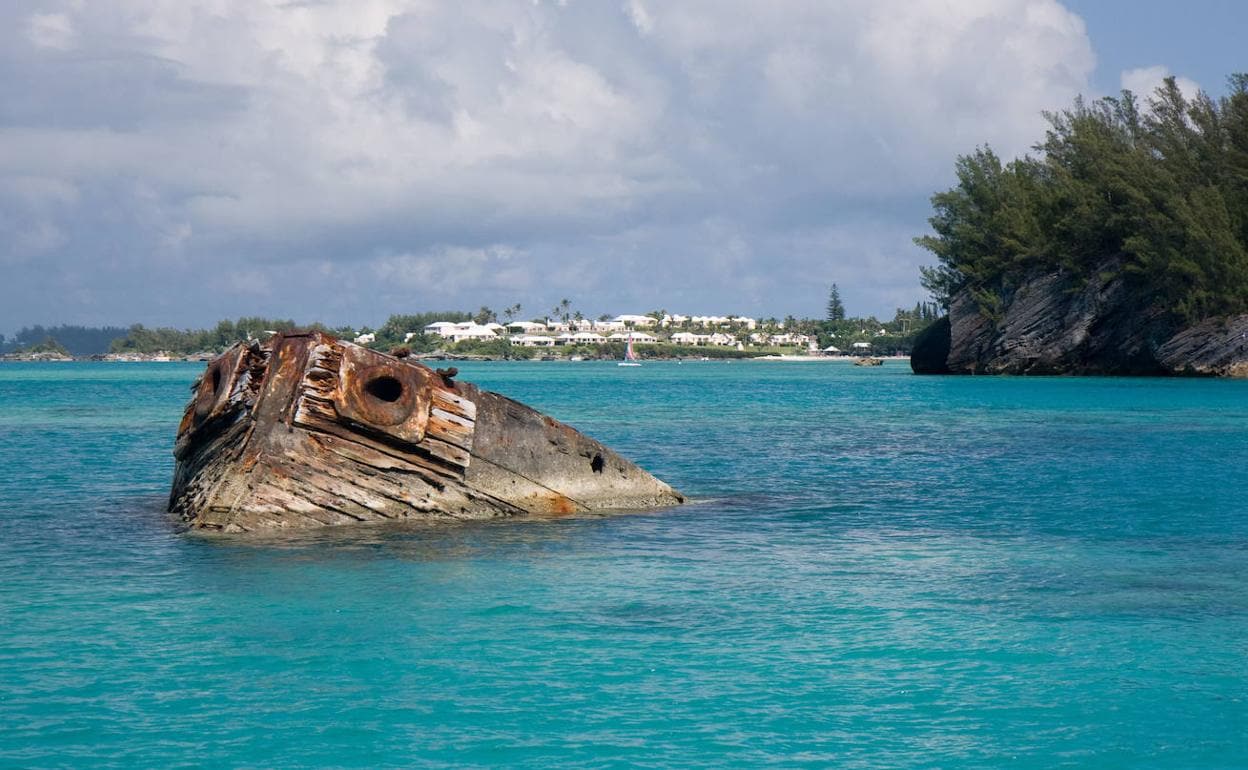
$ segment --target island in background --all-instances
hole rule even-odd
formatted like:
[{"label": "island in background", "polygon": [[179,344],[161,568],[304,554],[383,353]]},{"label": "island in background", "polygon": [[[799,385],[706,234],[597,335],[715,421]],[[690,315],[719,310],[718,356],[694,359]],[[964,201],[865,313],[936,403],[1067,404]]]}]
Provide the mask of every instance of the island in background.
[{"label": "island in background", "polygon": [[498,312],[483,306],[477,312],[447,311],[392,315],[379,328],[328,327],[319,323],[300,325],[292,321],[256,317],[220,321],[213,329],[185,330],[141,326],[97,328],[70,326],[23,328],[9,344],[0,338],[0,359],[48,361],[79,358],[120,361],[206,360],[238,342],[266,338],[275,332],[302,329],[323,332],[376,350],[429,358],[500,360],[509,359],[620,359],[630,341],[639,357],[651,359],[801,357],[804,361],[823,358],[909,355],[915,335],[939,316],[935,303],[919,302],[911,309],[898,308],[890,321],[847,316],[836,285],[830,286],[826,318],[770,318],[757,319],[736,315],[691,316],[659,310],[638,314],[586,316],[565,299],[548,313],[523,321],[519,303]]}]

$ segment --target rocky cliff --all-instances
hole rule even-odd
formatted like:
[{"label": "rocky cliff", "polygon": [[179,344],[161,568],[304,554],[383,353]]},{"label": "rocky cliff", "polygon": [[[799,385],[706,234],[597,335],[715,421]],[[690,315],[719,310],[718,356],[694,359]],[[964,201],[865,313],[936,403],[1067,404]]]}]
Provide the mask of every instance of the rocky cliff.
[{"label": "rocky cliff", "polygon": [[951,300],[948,317],[932,325],[916,341],[910,364],[916,373],[993,374],[1094,374],[1248,376],[1248,315],[1203,321],[1192,325],[1180,324],[1164,307],[1134,299],[1115,264],[1109,262],[1092,281],[1078,284],[1058,274],[1042,275],[1024,284],[1004,299],[995,313],[985,312],[965,290]]}]

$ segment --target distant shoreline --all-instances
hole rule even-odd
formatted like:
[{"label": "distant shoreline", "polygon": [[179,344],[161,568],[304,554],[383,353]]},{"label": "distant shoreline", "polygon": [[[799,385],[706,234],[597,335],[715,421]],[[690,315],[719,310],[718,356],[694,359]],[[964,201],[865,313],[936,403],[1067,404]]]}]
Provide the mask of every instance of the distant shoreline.
[{"label": "distant shoreline", "polygon": [[770,355],[751,358],[747,360],[758,361],[810,362],[816,361],[831,362],[855,362],[861,358],[874,358],[884,360],[909,360],[909,356],[903,355],[887,356],[883,355],[869,356],[808,356],[786,355]]},{"label": "distant shoreline", "polygon": [[[72,357],[15,356],[11,355],[0,357],[0,364],[9,363],[108,363],[112,364],[141,363],[207,363],[211,358],[192,356],[182,357],[133,355],[122,358],[107,358],[96,356]],[[760,356],[719,357],[714,358],[693,356],[656,358],[645,358],[641,361],[648,363],[710,361],[749,361],[798,363],[817,362],[856,362],[861,357],[853,356],[811,356],[789,355],[766,355]],[[612,361],[617,359],[607,358],[587,358],[579,360],[564,357],[545,360],[540,358],[518,359],[478,355],[439,355],[435,356],[412,356],[413,360],[425,362],[440,361],[496,362],[511,361],[521,361],[537,363],[580,363],[588,361]],[[909,361],[909,355],[870,356],[875,359]]]}]

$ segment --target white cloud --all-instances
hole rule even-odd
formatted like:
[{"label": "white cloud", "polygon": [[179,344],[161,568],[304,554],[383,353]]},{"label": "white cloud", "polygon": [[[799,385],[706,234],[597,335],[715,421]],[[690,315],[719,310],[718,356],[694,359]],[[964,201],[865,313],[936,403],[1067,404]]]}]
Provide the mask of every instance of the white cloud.
[{"label": "white cloud", "polygon": [[[916,250],[896,247],[892,227],[923,230],[922,200],[948,181],[954,156],[987,142],[1006,155],[1025,151],[1044,130],[1040,110],[1062,107],[1087,86],[1094,59],[1081,21],[1054,0],[795,0],[788,3],[624,0],[615,6],[368,0],[270,4],[239,0],[154,4],[141,0],[75,4],[27,18],[26,35],[38,48],[5,73],[5,103],[27,105],[0,121],[0,180],[44,178],[82,195],[39,208],[54,238],[37,239],[64,271],[93,269],[103,245],[126,254],[136,282],[195,263],[244,264],[274,288],[295,263],[367,265],[351,275],[363,294],[418,277],[445,290],[445,303],[464,304],[491,292],[582,294],[590,302],[671,291],[709,308],[738,287],[757,309],[783,313],[792,293],[772,279],[820,258],[814,241],[793,234],[826,231],[841,208],[886,208],[889,234],[854,228],[855,250],[871,254],[887,243],[897,271],[851,262],[862,283],[887,273],[898,291],[914,291]],[[322,296],[341,302],[338,270],[303,289],[309,317]],[[0,238],[20,216],[0,209]],[[376,302],[360,299],[358,313],[376,313]],[[714,269],[732,273],[723,280],[699,280]],[[655,286],[658,273],[682,283]],[[839,281],[852,296],[854,275]]]},{"label": "white cloud", "polygon": [[[1164,79],[1173,75],[1167,67],[1160,65],[1156,65],[1148,67],[1137,68],[1124,71],[1121,75],[1121,87],[1126,90],[1130,90],[1138,97],[1145,100],[1153,96],[1157,88],[1163,85]],[[1194,81],[1185,77],[1176,77],[1176,84],[1183,96],[1189,100],[1197,95],[1200,89],[1199,85]]]},{"label": "white cloud", "polygon": [[47,14],[34,14],[29,18],[27,28],[27,39],[38,47],[65,50],[74,46],[75,32],[69,17],[62,13],[49,13]]},{"label": "white cloud", "polygon": [[628,0],[626,7],[630,18],[637,29],[643,35],[648,35],[653,29],[654,23],[653,18],[647,10],[641,0]]}]

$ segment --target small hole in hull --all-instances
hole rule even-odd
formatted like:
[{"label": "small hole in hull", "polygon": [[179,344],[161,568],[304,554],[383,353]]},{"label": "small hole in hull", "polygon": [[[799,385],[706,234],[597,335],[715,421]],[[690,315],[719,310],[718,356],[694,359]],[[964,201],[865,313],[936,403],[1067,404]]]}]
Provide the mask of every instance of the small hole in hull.
[{"label": "small hole in hull", "polygon": [[396,378],[388,376],[380,376],[369,381],[365,387],[365,391],[371,396],[382,401],[392,403],[398,401],[403,395],[403,386]]},{"label": "small hole in hull", "polygon": [[594,473],[601,473],[605,465],[605,462],[603,458],[600,454],[595,454],[590,463],[591,468]]}]

